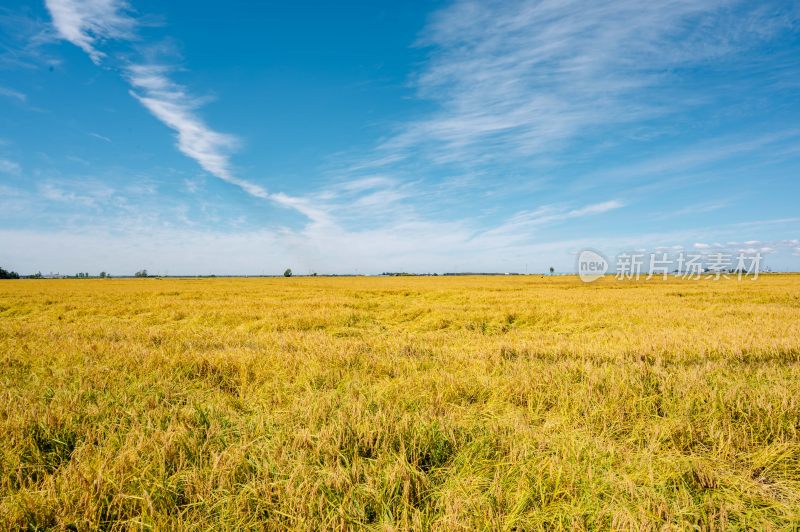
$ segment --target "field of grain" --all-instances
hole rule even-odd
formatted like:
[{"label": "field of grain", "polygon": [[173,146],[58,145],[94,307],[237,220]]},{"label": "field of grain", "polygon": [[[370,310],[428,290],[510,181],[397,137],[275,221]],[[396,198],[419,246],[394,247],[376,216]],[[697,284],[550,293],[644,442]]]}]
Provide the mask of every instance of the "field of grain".
[{"label": "field of grain", "polygon": [[800,276],[774,275],[751,281],[600,281],[587,285],[572,277],[550,277],[29,280],[0,282],[0,528],[311,529],[652,529],[792,528],[800,522]]}]

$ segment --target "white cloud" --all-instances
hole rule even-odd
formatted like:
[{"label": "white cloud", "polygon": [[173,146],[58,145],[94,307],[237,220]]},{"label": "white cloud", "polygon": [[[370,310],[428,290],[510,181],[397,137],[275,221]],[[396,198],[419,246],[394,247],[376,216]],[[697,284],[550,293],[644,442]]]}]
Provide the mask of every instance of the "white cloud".
[{"label": "white cloud", "polygon": [[637,182],[645,181],[644,185],[638,186],[639,190],[647,189],[651,191],[687,180],[694,180],[698,171],[715,166],[740,156],[756,153],[761,155],[768,149],[772,160],[777,158],[775,154],[786,145],[796,145],[800,139],[800,132],[796,127],[753,137],[727,136],[697,144],[687,149],[681,149],[621,166],[609,168],[583,175],[579,180],[571,185],[576,189],[585,189],[607,186],[612,183]]},{"label": "white cloud", "polygon": [[711,248],[710,244],[699,242],[693,244],[693,248],[700,250],[706,249],[710,249]]},{"label": "white cloud", "polygon": [[62,202],[74,205],[81,205],[85,207],[97,207],[113,199],[115,190],[100,182],[84,182],[79,183],[67,183],[48,182],[38,183],[37,188],[40,196],[47,200],[55,202]]},{"label": "white cloud", "polygon": [[711,212],[722,209],[731,204],[730,200],[721,200],[723,201],[707,202],[694,204],[681,208],[656,214],[650,216],[650,220],[664,220],[678,218],[693,217],[699,214]]},{"label": "white cloud", "polygon": [[79,204],[88,207],[92,207],[96,206],[96,202],[94,198],[66,191],[50,183],[43,183],[37,187],[40,195],[45,199],[56,202],[66,202],[72,204]]},{"label": "white cloud", "polygon": [[89,135],[105,142],[112,143],[111,139],[105,136],[98,134],[99,133],[90,132]]},{"label": "white cloud", "polygon": [[191,179],[184,179],[184,184],[188,192],[194,194],[199,190],[201,186],[201,182],[197,180]]},{"label": "white cloud", "polygon": [[396,184],[396,181],[385,176],[378,175],[376,176],[363,177],[340,183],[335,187],[344,191],[355,192],[382,187],[388,186]]},{"label": "white cloud", "polygon": [[548,224],[589,215],[598,214],[621,208],[624,204],[618,200],[612,200],[604,202],[589,205],[575,209],[566,209],[561,206],[548,205],[532,211],[524,211],[514,216],[509,223],[501,227],[517,229],[523,226],[531,226]]},{"label": "white cloud", "polygon": [[131,94],[158,119],[177,133],[178,149],[184,154],[198,162],[203,169],[213,175],[242,187],[255,196],[267,197],[266,191],[254,185],[245,183],[235,178],[230,167],[229,153],[237,146],[238,140],[234,136],[218,132],[210,128],[197,116],[196,111],[200,102],[188,94],[185,88],[171,81],[168,75],[169,71],[168,67],[157,65],[131,65],[128,69],[128,78],[133,88]]},{"label": "white cloud", "polygon": [[497,226],[477,234],[474,239],[489,247],[505,246],[515,242],[529,241],[538,228],[563,222],[568,220],[601,214],[623,207],[624,203],[618,199],[603,202],[572,209],[567,208],[561,205],[547,205],[531,211],[523,211],[516,214],[506,221]]},{"label": "white cloud", "polygon": [[268,195],[268,198],[285,207],[291,208],[308,217],[314,224],[331,225],[331,220],[329,214],[323,206],[317,205],[311,200],[307,198],[293,197],[283,193],[276,193]]},{"label": "white cloud", "polygon": [[[171,69],[165,65],[153,64],[127,64],[123,69],[132,88],[131,93],[148,111],[177,134],[177,146],[180,151],[197,162],[204,170],[217,177],[240,188],[252,196],[273,201],[285,206],[293,207],[301,204],[284,195],[271,196],[263,186],[237,177],[231,169],[230,154],[239,143],[235,136],[217,131],[208,126],[197,113],[201,100],[190,95],[186,89],[170,79]],[[107,39],[129,40],[133,38],[138,21],[128,14],[130,7],[124,0],[46,0],[55,27],[63,38],[84,50],[97,65],[106,56],[97,46]],[[102,136],[92,133],[96,137],[107,140]]]},{"label": "white cloud", "polygon": [[402,126],[402,131],[381,146],[391,154],[425,152],[437,161],[483,161],[497,157],[526,156],[557,148],[568,141],[606,127],[635,122],[695,105],[698,101],[673,90],[668,100],[657,92],[673,78],[673,70],[730,54],[767,36],[786,21],[769,10],[744,5],[736,17],[725,16],[725,11],[738,3],[729,0],[645,2],[636,0],[560,1],[515,0],[499,1],[461,0],[435,13],[418,43],[429,51],[428,61],[414,81],[420,97],[438,103],[438,111]]},{"label": "white cloud", "polygon": [[105,53],[97,49],[96,45],[110,39],[131,39],[137,22],[127,14],[129,7],[125,1],[121,0],[44,0],[53,20],[53,24],[61,36],[87,53],[95,64],[99,64]]},{"label": "white cloud", "polygon": [[612,200],[601,203],[589,205],[579,209],[573,210],[568,213],[568,217],[571,218],[583,216],[603,213],[623,207],[624,203],[618,200]]},{"label": "white cloud", "polygon": [[13,161],[6,159],[0,159],[0,173],[15,175],[19,175],[21,172],[21,168],[19,164]]},{"label": "white cloud", "polygon": [[4,96],[18,101],[24,103],[27,101],[27,95],[21,92],[5,87],[0,86],[0,96]]}]

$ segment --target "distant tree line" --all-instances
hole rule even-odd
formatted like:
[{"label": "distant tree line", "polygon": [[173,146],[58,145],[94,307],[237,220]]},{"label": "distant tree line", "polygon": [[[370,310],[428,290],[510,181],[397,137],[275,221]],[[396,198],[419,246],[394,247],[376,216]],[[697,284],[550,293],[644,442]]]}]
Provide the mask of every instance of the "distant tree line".
[{"label": "distant tree line", "polygon": [[20,277],[18,273],[13,271],[9,271],[4,269],[0,266],[0,279],[19,279]]},{"label": "distant tree line", "polygon": [[[27,279],[44,279],[45,277],[40,271],[32,274],[21,276],[16,271],[10,271],[0,267],[0,279],[18,279],[22,278]],[[71,278],[82,279],[94,277],[87,272],[79,272],[72,276]],[[104,271],[99,273],[98,278],[111,278],[111,274]],[[56,275],[50,274],[50,277],[55,278],[69,278],[71,276],[64,276],[57,274]],[[144,276],[147,276],[144,270]]]}]

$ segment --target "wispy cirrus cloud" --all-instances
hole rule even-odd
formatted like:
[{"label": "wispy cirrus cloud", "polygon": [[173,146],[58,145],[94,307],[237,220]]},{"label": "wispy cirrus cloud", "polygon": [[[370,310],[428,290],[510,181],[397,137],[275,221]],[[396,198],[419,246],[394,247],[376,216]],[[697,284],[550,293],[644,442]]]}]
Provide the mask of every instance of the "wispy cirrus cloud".
[{"label": "wispy cirrus cloud", "polygon": [[583,175],[571,185],[574,190],[582,190],[623,183],[636,182],[641,185],[644,177],[650,180],[659,181],[686,175],[757,153],[769,153],[769,161],[777,161],[785,158],[786,149],[795,148],[800,140],[800,131],[796,127],[754,136],[727,135],[708,141],[699,142],[687,148],[672,151],[663,155],[659,155],[619,166],[614,166]]},{"label": "wispy cirrus cloud", "polygon": [[642,2],[636,0],[564,1],[515,0],[494,1],[462,0],[436,13],[418,41],[430,51],[427,63],[413,81],[419,97],[433,102],[439,107],[433,113],[407,123],[381,146],[383,152],[398,154],[423,153],[438,162],[467,161],[482,162],[510,156],[525,157],[557,149],[578,138],[612,126],[636,123],[698,104],[698,95],[672,87],[669,98],[663,98],[663,88],[676,79],[675,70],[722,58],[765,39],[789,23],[778,4],[750,5],[733,0]]},{"label": "wispy cirrus cloud", "polygon": [[96,65],[107,55],[97,47],[107,40],[125,40],[133,38],[136,25],[136,21],[130,14],[130,6],[124,0],[46,0],[46,5],[51,15],[54,27],[63,38],[85,51]]},{"label": "wispy cirrus cloud", "polygon": [[605,201],[572,208],[562,205],[546,205],[533,210],[519,212],[498,226],[478,234],[476,238],[482,240],[488,245],[492,242],[496,243],[501,242],[505,245],[530,239],[537,229],[567,221],[606,213],[624,207],[625,203],[618,199]]},{"label": "wispy cirrus cloud", "polygon": [[0,173],[15,175],[19,175],[21,172],[21,166],[17,162],[7,159],[0,158]]},{"label": "wispy cirrus cloud", "polygon": [[[123,65],[122,70],[131,86],[131,94],[156,118],[176,133],[178,149],[185,155],[196,161],[204,170],[218,178],[237,186],[247,193],[258,198],[267,199],[289,208],[297,208],[302,212],[302,203],[284,195],[273,195],[260,185],[236,176],[232,169],[230,155],[240,142],[234,135],[220,132],[207,125],[198,112],[203,100],[190,94],[187,89],[172,80],[173,69],[167,65],[131,62]],[[51,14],[54,26],[61,37],[84,50],[95,64],[100,64],[107,55],[99,48],[105,41],[114,40],[126,41],[134,38],[138,22],[132,15],[130,5],[123,0],[46,0],[47,7]]]},{"label": "wispy cirrus cloud", "polygon": [[[123,64],[122,70],[131,87],[130,93],[156,118],[176,133],[178,151],[197,162],[208,173],[240,188],[248,194],[296,211],[307,217],[314,226],[332,226],[336,224],[330,211],[335,207],[316,196],[296,197],[280,192],[274,194],[261,185],[237,176],[231,162],[231,155],[240,143],[236,136],[218,131],[207,124],[198,113],[204,99],[193,96],[187,88],[173,81],[174,69],[168,65],[144,61]],[[107,40],[128,40],[134,37],[137,23],[127,2],[120,0],[93,0],[86,2],[75,0],[47,0],[46,4],[52,16],[54,26],[63,38],[84,50],[97,65],[107,56],[99,47]],[[380,197],[381,191],[361,199],[361,208],[389,203],[397,197]],[[362,187],[351,190],[357,192],[371,187]]]},{"label": "wispy cirrus cloud", "polygon": [[45,51],[45,46],[56,40],[50,23],[38,18],[15,12],[8,8],[0,7],[0,70],[13,69],[24,69],[29,70],[40,68],[44,65],[51,67],[60,64],[60,60]]},{"label": "wispy cirrus cloud", "polygon": [[109,187],[101,184],[94,183],[88,186],[82,186],[80,191],[71,190],[67,187],[54,182],[46,182],[38,184],[38,189],[40,194],[44,199],[55,202],[63,202],[80,205],[84,207],[94,208],[112,198],[115,191]]},{"label": "wispy cirrus cloud", "polygon": [[[131,94],[160,121],[176,132],[178,142],[177,146],[180,151],[197,162],[207,172],[224,180],[241,186],[245,183],[236,178],[231,170],[230,152],[235,149],[239,141],[235,136],[219,132],[209,127],[196,113],[202,101],[189,94],[185,88],[171,80],[169,76],[171,69],[163,65],[130,65],[127,69],[127,77],[132,87]],[[268,197],[267,192],[253,185],[248,192],[260,197]]]},{"label": "wispy cirrus cloud", "polygon": [[650,218],[652,220],[665,220],[690,216],[694,216],[720,210],[732,205],[733,201],[728,199],[717,201],[696,203],[680,208],[671,211],[667,211],[653,214]]},{"label": "wispy cirrus cloud", "polygon": [[6,87],[0,86],[0,96],[2,96],[16,100],[21,103],[25,103],[27,100],[27,95],[19,91]]},{"label": "wispy cirrus cloud", "polygon": [[89,136],[90,136],[108,143],[112,143],[111,139],[103,135],[93,132],[88,132]]}]

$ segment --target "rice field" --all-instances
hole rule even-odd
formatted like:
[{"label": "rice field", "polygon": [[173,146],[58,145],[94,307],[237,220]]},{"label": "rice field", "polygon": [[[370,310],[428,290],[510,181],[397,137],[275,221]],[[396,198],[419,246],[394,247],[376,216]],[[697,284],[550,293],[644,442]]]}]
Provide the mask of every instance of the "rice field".
[{"label": "rice field", "polygon": [[800,275],[763,275],[756,281],[617,281],[607,278],[588,285],[573,277],[504,277],[32,280],[0,282],[0,529],[226,529],[377,530],[796,529],[800,523]]}]

